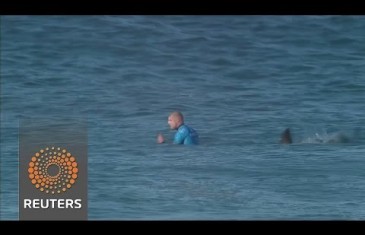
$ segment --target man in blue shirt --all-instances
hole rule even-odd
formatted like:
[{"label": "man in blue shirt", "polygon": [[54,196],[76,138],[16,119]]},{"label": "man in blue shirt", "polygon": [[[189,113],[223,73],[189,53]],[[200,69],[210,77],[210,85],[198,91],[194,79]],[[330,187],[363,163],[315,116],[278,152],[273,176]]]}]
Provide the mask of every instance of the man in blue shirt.
[{"label": "man in blue shirt", "polygon": [[[168,123],[171,129],[176,130],[178,131],[175,135],[173,143],[176,144],[195,145],[199,143],[199,137],[196,131],[192,128],[184,124],[184,118],[181,112],[173,112],[169,115],[168,119]],[[157,143],[161,144],[165,142],[163,137],[162,134],[158,134],[157,139]]]}]

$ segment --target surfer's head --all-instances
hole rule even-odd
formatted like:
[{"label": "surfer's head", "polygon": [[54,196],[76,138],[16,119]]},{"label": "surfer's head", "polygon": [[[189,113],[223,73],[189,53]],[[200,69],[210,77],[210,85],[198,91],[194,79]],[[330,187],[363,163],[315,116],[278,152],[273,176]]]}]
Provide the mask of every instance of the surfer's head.
[{"label": "surfer's head", "polygon": [[172,112],[169,116],[168,119],[168,123],[170,127],[170,128],[174,130],[179,128],[184,122],[184,118],[181,112],[174,111],[176,112]]}]

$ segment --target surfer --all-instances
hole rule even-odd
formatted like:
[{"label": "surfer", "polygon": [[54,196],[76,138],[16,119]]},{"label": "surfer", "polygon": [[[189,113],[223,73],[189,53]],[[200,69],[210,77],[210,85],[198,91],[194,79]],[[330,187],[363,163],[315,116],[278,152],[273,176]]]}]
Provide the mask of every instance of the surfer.
[{"label": "surfer", "polygon": [[[174,144],[195,145],[199,144],[199,137],[196,131],[195,130],[184,123],[184,118],[182,113],[176,111],[171,113],[168,117],[168,124],[172,130],[177,130],[173,142]],[[158,142],[160,144],[166,142],[163,136],[160,132],[157,137],[157,144]]]}]

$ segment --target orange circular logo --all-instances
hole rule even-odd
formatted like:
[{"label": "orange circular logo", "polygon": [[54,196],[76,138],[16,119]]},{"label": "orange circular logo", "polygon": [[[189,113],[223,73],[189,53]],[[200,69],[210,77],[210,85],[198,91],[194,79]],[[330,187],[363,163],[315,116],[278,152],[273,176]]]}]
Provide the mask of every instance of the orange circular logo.
[{"label": "orange circular logo", "polygon": [[76,181],[78,176],[78,165],[74,156],[65,149],[58,148],[52,147],[51,148],[47,147],[34,154],[29,163],[28,174],[29,172],[29,178],[32,184],[38,189],[43,192],[52,194],[65,192],[66,190],[71,188]]}]

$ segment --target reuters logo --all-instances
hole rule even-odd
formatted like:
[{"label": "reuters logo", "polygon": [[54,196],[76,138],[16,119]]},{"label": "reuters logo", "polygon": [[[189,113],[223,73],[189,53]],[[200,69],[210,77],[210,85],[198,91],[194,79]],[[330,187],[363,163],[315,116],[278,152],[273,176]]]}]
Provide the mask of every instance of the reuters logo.
[{"label": "reuters logo", "polygon": [[30,180],[33,185],[42,192],[54,194],[58,193],[59,194],[71,188],[75,183],[77,179],[78,175],[78,165],[74,156],[65,149],[58,148],[52,147],[51,148],[47,147],[34,154],[29,163],[28,171]]}]

